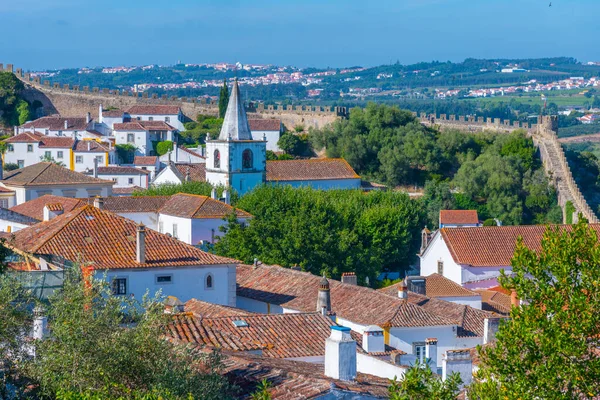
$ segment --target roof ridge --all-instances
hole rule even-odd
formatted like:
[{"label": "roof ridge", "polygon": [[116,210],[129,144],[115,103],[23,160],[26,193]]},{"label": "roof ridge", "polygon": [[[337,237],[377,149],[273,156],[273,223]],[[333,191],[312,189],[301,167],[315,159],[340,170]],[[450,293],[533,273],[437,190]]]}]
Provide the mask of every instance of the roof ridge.
[{"label": "roof ridge", "polygon": [[196,215],[196,214],[202,207],[207,201],[208,199],[208,197],[205,197],[200,204],[194,211],[191,215],[192,217]]},{"label": "roof ridge", "polygon": [[27,182],[29,184],[33,182],[36,179],[49,168],[54,163],[48,162],[42,162],[42,164],[46,164],[44,168],[37,174]]}]

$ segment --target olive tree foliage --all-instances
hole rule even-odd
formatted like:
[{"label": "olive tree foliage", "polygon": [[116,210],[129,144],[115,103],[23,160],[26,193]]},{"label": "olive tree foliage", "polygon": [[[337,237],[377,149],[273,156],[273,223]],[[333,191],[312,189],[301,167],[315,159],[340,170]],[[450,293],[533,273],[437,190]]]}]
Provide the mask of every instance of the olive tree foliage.
[{"label": "olive tree foliage", "polygon": [[462,381],[458,373],[451,374],[446,380],[442,380],[440,376],[433,373],[430,367],[417,362],[408,369],[401,381],[394,379],[388,389],[390,400],[429,400],[433,399],[440,400],[455,400],[460,391]]},{"label": "olive tree foliage", "polygon": [[543,238],[540,249],[530,249],[519,239],[512,263],[512,274],[502,273],[500,283],[505,289],[514,290],[523,302],[520,307],[513,307],[508,321],[500,325],[494,345],[479,348],[481,360],[475,381],[470,390],[469,399],[593,399],[600,395],[600,312],[600,268],[600,249],[597,232],[583,220],[570,228],[548,228]]},{"label": "olive tree foliage", "polygon": [[49,299],[48,315],[51,328],[51,338],[35,343],[36,357],[28,362],[26,373],[38,388],[38,396],[44,398],[115,398],[132,399],[151,398],[155,395],[171,399],[227,399],[230,392],[229,385],[219,373],[220,359],[217,353],[208,354],[165,340],[164,336],[171,317],[166,313],[160,297],[145,297],[140,303],[133,298],[113,295],[109,283],[102,279],[94,279],[81,273],[78,267],[67,270],[63,288]]}]

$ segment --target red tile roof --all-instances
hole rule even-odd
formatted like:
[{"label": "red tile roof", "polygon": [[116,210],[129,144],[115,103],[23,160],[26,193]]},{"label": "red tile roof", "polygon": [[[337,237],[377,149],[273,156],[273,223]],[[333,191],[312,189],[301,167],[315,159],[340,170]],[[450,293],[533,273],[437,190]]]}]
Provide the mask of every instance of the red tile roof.
[{"label": "red tile roof", "polygon": [[124,111],[120,110],[103,110],[102,112],[102,116],[104,117],[115,118],[123,117]]},{"label": "red tile roof", "polygon": [[42,134],[38,132],[33,133],[29,132],[24,132],[17,135],[10,137],[3,142],[8,143],[36,143],[40,142],[45,135]]},{"label": "red tile roof", "polygon": [[113,188],[112,193],[115,196],[130,196],[134,193],[140,190],[144,189],[138,186],[132,186],[130,187],[125,187]]},{"label": "red tile roof", "polygon": [[6,140],[5,143],[39,143],[39,148],[72,148],[74,143],[74,139],[69,137],[46,136],[37,132],[33,133],[25,132],[11,137]]},{"label": "red tile roof", "polygon": [[348,163],[343,159],[338,159],[326,158],[324,159],[295,160],[267,161],[266,166],[267,171],[266,176],[266,181],[293,181],[316,180],[341,179],[358,179],[360,178]]},{"label": "red tile roof", "polygon": [[281,131],[281,120],[277,119],[249,119],[248,122],[250,126],[250,131]]},{"label": "red tile roof", "polygon": [[95,178],[78,172],[72,171],[66,168],[51,162],[41,162],[36,164],[32,165],[6,173],[3,180],[1,181],[4,185],[11,186],[34,186],[57,185],[91,185],[112,186],[115,182]]},{"label": "red tile roof", "polygon": [[45,136],[41,141],[39,148],[72,148],[75,142],[74,138],[65,137]]},{"label": "red tile roof", "polygon": [[464,224],[475,224],[479,223],[478,214],[476,210],[440,210],[440,223],[445,225]]},{"label": "red tile roof", "polygon": [[238,218],[248,218],[253,216],[243,210],[235,209],[227,204],[207,196],[196,195],[183,193],[173,195],[160,209],[159,213],[184,218],[191,218],[198,219],[203,218],[218,219],[222,219],[229,215],[235,211]]},{"label": "red tile roof", "polygon": [[10,208],[10,210],[30,217],[40,221],[43,220],[43,209],[46,204],[60,204],[65,212],[69,212],[75,209],[86,205],[86,201],[82,199],[70,198],[52,195],[45,195]]},{"label": "red tile roof", "polygon": [[157,156],[135,156],[134,161],[134,165],[138,166],[154,166],[157,164],[158,158]]},{"label": "red tile roof", "polygon": [[[505,267],[510,266],[518,237],[523,237],[524,243],[529,249],[540,250],[542,238],[546,230],[546,226],[540,225],[531,225],[529,226],[500,226],[469,228],[443,228],[439,230],[456,264],[469,265],[475,267]],[[600,234],[600,224],[589,224],[596,232]],[[562,224],[561,229],[571,230],[572,226]]]},{"label": "red tile roof", "polygon": [[134,105],[126,111],[131,115],[175,115],[179,114],[180,110],[180,106],[168,105]]},{"label": "red tile roof", "polygon": [[511,305],[511,300],[510,296],[504,293],[491,290],[476,290],[476,292],[480,294],[482,298],[482,309],[488,311],[493,312],[504,315],[508,315],[510,313]]},{"label": "red tile roof", "polygon": [[[77,140],[74,150],[76,152],[106,152],[110,150],[108,143],[100,143],[94,140]],[[89,145],[89,150],[87,149]]]},{"label": "red tile roof", "polygon": [[139,169],[140,168],[121,166],[105,166],[103,167],[97,167],[97,171],[99,175],[149,175],[150,171]]},{"label": "red tile roof", "polygon": [[[337,316],[364,325],[379,325],[390,324],[391,326],[406,327],[448,325],[455,325],[454,321],[440,315],[432,314],[417,306],[399,298],[395,298],[368,288],[344,283],[329,279],[332,309]],[[263,265],[256,267],[245,265],[239,265],[237,269],[238,296],[249,298],[269,303],[281,305],[286,308],[306,312],[312,312],[316,310],[318,288],[321,278],[312,274],[280,267]]]},{"label": "red tile roof", "polygon": [[134,130],[139,131],[162,130],[169,131],[175,130],[175,128],[163,121],[130,121],[132,122],[116,123],[112,126],[115,131],[130,131]]},{"label": "red tile roof", "polygon": [[137,226],[135,222],[112,213],[87,205],[15,233],[7,243],[14,248],[27,253],[59,256],[71,262],[80,262],[89,263],[96,269],[146,268],[163,267],[194,266],[236,263],[232,259],[221,257],[205,252],[171,237],[147,228],[145,239],[146,259],[144,263],[137,263],[136,258],[136,234]]},{"label": "red tile roof", "polygon": [[196,182],[206,182],[206,164],[202,163],[197,163],[193,164],[187,163],[175,163],[175,167],[181,175],[183,180],[187,175],[189,171],[190,180]]},{"label": "red tile roof", "polygon": [[[174,316],[174,321],[170,328],[170,332],[174,339],[187,342],[235,351],[246,351],[261,350],[264,356],[276,358],[295,358],[300,357],[323,356],[325,348],[325,340],[330,336],[331,328],[334,324],[330,318],[319,313],[288,313],[284,314],[261,314],[239,315],[220,317],[195,317],[189,314],[181,314]],[[233,321],[244,321],[248,326],[237,327]]]},{"label": "red tile roof", "polygon": [[[46,116],[30,122],[26,123],[21,127],[29,129],[48,129],[53,131],[68,130],[78,130],[83,131],[87,129],[88,123],[86,122],[86,118],[70,117],[50,116]],[[65,121],[67,121],[67,128],[65,128]]]},{"label": "red tile roof", "polygon": [[104,209],[111,212],[116,213],[139,212],[153,212],[157,213],[160,208],[169,200],[170,196],[134,196],[130,197],[108,197],[104,199]]},{"label": "red tile roof", "polygon": [[[425,293],[420,293],[430,297],[470,297],[479,296],[479,294],[465,288],[451,280],[439,274],[435,273],[428,276],[412,276],[408,277],[408,289],[411,290],[411,283],[415,281],[421,280],[425,282]],[[378,290],[391,295],[397,295],[401,282],[392,285]]]},{"label": "red tile roof", "polygon": [[185,303],[185,312],[190,313],[197,317],[206,318],[230,317],[237,316],[242,316],[254,314],[248,311],[233,307],[215,304],[195,299],[191,299]]}]

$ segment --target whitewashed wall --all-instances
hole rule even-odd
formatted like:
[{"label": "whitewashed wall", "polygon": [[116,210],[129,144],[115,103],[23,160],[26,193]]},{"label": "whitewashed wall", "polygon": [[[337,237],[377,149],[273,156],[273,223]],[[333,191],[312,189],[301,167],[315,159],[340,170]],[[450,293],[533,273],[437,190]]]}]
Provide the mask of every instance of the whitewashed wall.
[{"label": "whitewashed wall", "polygon": [[443,261],[443,276],[462,286],[462,268],[457,264],[455,262],[439,230],[435,235],[424,254],[421,256],[421,260],[420,264],[421,268],[420,276],[427,276],[438,272],[438,261]]}]

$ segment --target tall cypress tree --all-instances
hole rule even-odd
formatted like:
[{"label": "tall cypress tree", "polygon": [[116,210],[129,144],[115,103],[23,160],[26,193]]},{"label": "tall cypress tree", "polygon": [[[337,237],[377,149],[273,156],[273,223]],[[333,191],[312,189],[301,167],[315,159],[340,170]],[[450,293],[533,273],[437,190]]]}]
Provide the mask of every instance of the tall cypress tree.
[{"label": "tall cypress tree", "polygon": [[229,99],[229,91],[227,85],[226,80],[224,77],[223,85],[220,91],[219,102],[219,116],[220,118],[224,118],[226,112]]}]

